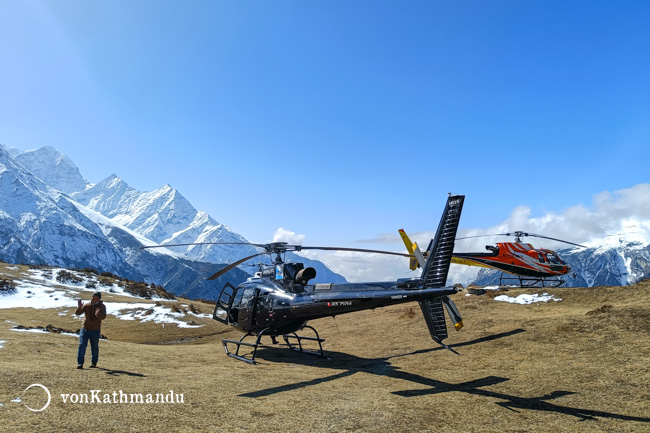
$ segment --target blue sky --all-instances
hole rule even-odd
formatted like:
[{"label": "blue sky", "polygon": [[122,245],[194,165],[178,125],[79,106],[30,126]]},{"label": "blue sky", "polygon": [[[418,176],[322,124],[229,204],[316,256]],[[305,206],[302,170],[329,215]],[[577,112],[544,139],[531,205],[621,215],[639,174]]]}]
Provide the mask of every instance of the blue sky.
[{"label": "blue sky", "polygon": [[71,158],[90,182],[97,182],[114,172],[139,191],[149,191],[169,183],[202,210],[254,242],[270,241],[279,226],[302,236],[304,244],[369,247],[383,245],[357,241],[377,239],[402,227],[413,234],[435,229],[448,191],[467,195],[461,227],[465,229],[497,227],[523,206],[531,219],[582,205],[592,210],[597,196],[649,182],[650,142],[650,2],[644,1],[212,1],[66,1],[4,0],[0,6],[0,143],[25,150],[51,145]]}]

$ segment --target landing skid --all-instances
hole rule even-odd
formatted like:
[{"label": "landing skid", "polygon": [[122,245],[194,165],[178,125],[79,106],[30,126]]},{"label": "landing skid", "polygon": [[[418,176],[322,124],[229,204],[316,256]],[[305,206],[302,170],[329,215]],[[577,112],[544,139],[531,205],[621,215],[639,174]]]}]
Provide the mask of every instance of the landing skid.
[{"label": "landing skid", "polygon": [[[558,287],[563,284],[565,280],[558,278],[527,277],[523,276],[514,276],[504,275],[503,272],[499,278],[499,283],[501,286],[515,283],[519,284],[520,288],[550,287],[551,288]],[[504,285],[504,281],[506,282]]]},{"label": "landing skid", "polygon": [[[313,327],[306,325],[301,329],[308,328],[315,332],[316,337],[299,336],[295,333],[283,335],[283,338],[291,350],[302,353],[318,356],[322,358],[329,359],[324,353],[322,347],[321,343],[325,341],[325,339],[320,338],[318,333]],[[319,346],[319,352],[310,351],[306,350],[302,347],[302,340],[313,341],[317,341]],[[298,347],[291,344],[290,339],[296,339]]]},{"label": "landing skid", "polygon": [[[256,353],[263,335],[267,334],[272,329],[266,328],[257,334],[255,343],[250,343],[242,341],[247,337],[255,335],[249,333],[245,335],[239,340],[235,340],[223,339],[222,342],[225,352],[228,356],[250,364],[256,364],[255,359]],[[301,353],[318,356],[325,359],[329,359],[322,350],[322,343],[325,339],[320,338],[316,330],[310,326],[304,326],[303,329],[308,328],[315,332],[316,337],[299,336],[295,333],[282,335],[283,339],[291,350]],[[304,350],[302,343],[303,340],[310,341],[317,341],[319,346],[319,352]],[[248,358],[239,354],[241,346],[253,347],[252,357]],[[236,349],[234,353],[230,351],[228,344],[236,345]],[[296,339],[297,346],[289,341]],[[274,343],[276,343],[274,335],[271,335]]]},{"label": "landing skid", "polygon": [[[251,364],[255,364],[255,356],[260,343],[261,338],[268,329],[263,329],[257,336],[255,343],[249,343],[242,341],[247,337],[252,335],[250,334],[244,335],[241,339],[237,341],[235,340],[223,339],[222,342],[225,352],[228,356],[247,363]],[[238,353],[242,345],[249,347],[253,347],[253,351],[252,356],[250,359]],[[236,349],[235,354],[231,352],[228,347],[228,344],[232,344],[236,345]]]}]

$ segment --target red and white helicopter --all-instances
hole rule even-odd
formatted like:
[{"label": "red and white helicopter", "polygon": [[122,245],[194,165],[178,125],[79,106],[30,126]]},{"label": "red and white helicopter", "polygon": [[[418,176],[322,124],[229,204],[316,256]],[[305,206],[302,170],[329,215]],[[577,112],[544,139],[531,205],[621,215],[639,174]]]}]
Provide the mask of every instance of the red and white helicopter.
[{"label": "red and white helicopter", "polygon": [[[572,268],[554,251],[542,248],[534,248],[531,244],[521,241],[524,236],[538,237],[586,248],[582,245],[567,241],[537,234],[519,231],[505,233],[464,237],[457,240],[488,236],[515,236],[515,242],[498,242],[496,246],[486,245],[487,253],[463,253],[453,252],[452,263],[496,269],[502,271],[499,281],[500,284],[517,281],[521,287],[545,286],[557,287],[565,282],[560,277],[569,273]],[[424,256],[419,250],[416,243],[412,243],[404,231],[398,230],[410,254],[416,256],[411,261],[410,268],[414,269],[420,266],[420,255],[424,261]],[[504,276],[505,273],[513,276]]]}]

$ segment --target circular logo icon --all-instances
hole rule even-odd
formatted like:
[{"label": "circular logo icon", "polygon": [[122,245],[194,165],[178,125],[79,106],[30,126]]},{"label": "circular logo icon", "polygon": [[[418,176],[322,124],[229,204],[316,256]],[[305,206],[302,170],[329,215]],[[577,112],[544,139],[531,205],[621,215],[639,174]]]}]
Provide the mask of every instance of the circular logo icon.
[{"label": "circular logo icon", "polygon": [[41,384],[32,384],[25,389],[24,392],[26,392],[31,388],[35,387],[39,387],[43,389],[46,392],[47,396],[47,402],[43,407],[39,409],[35,409],[30,407],[25,403],[24,404],[28,409],[34,412],[40,412],[45,410],[49,405],[51,401],[51,396],[50,392],[47,387]]}]

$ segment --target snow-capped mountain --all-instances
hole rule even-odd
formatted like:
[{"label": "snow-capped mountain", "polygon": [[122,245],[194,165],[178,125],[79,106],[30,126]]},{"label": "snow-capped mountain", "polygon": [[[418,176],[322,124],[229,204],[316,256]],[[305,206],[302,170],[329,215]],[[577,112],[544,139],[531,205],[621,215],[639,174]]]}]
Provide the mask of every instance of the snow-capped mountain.
[{"label": "snow-capped mountain", "polygon": [[608,236],[604,238],[588,243],[589,248],[577,248],[560,251],[560,255],[572,268],[571,273],[576,278],[568,278],[565,286],[574,287],[588,287],[606,285],[627,285],[635,283],[642,279],[650,276],[650,234],[646,232],[639,226],[629,226],[626,232]]},{"label": "snow-capped mountain", "polygon": [[[247,243],[246,239],[213,219],[207,213],[197,210],[176,190],[168,185],[150,192],[140,192],[134,189],[114,174],[84,191],[70,194],[76,201],[110,219],[115,223],[130,229],[158,244],[169,244],[211,242],[234,242]],[[258,252],[255,247],[243,245],[223,245],[218,247],[207,245],[198,245],[183,247],[174,247],[174,251],[182,253],[187,257],[198,260],[216,263],[228,263]]]},{"label": "snow-capped mountain", "polygon": [[45,183],[52,187],[68,194],[85,189],[88,183],[81,175],[75,164],[66,156],[61,154],[52,147],[49,146],[20,153],[17,153],[14,159],[26,167],[28,167],[31,172]]},{"label": "snow-capped mountain", "polygon": [[[624,228],[624,232],[591,241],[585,246],[589,248],[571,248],[556,251],[560,257],[570,265],[572,269],[568,275],[562,277],[565,281],[562,287],[579,287],[616,286],[634,284],[642,279],[650,277],[650,231],[640,225],[629,225]],[[476,279],[471,283],[478,285],[489,285],[498,284],[500,271],[485,268],[480,270]]]},{"label": "snow-capped mountain", "polygon": [[[188,292],[188,296],[209,299],[214,296],[214,287],[226,283],[224,278],[220,283],[207,282],[204,277],[219,269],[214,264],[191,260],[163,249],[158,251],[139,249],[144,244],[153,244],[149,240],[81,205],[62,192],[49,186],[16,161],[0,145],[0,247],[0,260],[12,263],[46,264],[66,267],[93,268],[103,272],[109,272],[131,279],[145,281],[165,286],[170,292],[177,294]],[[232,280],[243,281],[248,275],[238,270],[228,276]]]},{"label": "snow-capped mountain", "polygon": [[[65,194],[49,186],[11,158],[5,150],[0,147],[0,231],[2,242],[2,257],[21,262],[62,264],[63,260],[73,260],[83,266],[88,266],[98,261],[105,263],[106,269],[120,269],[126,271],[123,263],[111,244],[103,235],[102,231],[82,214]],[[93,249],[84,248],[84,244],[93,245]]]},{"label": "snow-capped mountain", "polygon": [[[209,290],[204,290],[206,285],[205,276],[216,271],[215,264],[226,264],[261,251],[249,245],[175,247],[171,253],[168,249],[140,250],[142,244],[213,242],[247,242],[245,238],[219,223],[204,212],[198,211],[176,190],[168,185],[151,192],[139,192],[114,174],[95,185],[88,184],[71,161],[51,147],[22,153],[13,149],[9,152],[0,146],[0,194],[0,243],[3,247],[0,259],[11,262],[42,263],[71,267],[90,267],[134,279],[142,279],[162,285],[169,291],[177,294],[190,290],[188,296],[211,299],[214,295],[215,282],[209,282]],[[317,281],[344,282],[345,278],[329,270],[323,263],[300,258],[307,265],[317,269]],[[227,275],[233,284],[246,278],[247,274],[238,270]]]},{"label": "snow-capped mountain", "polygon": [[[110,219],[115,223],[125,227],[159,244],[175,244],[221,242],[248,243],[246,239],[215,220],[205,212],[196,210],[186,198],[175,189],[168,185],[150,192],[140,192],[131,187],[114,173],[106,179],[83,191],[71,194],[76,201]],[[261,249],[248,245],[194,245],[171,248],[191,259],[212,263],[227,264],[262,251]],[[331,271],[321,262],[294,255],[287,255],[287,260],[303,262],[307,266],[315,267],[317,274],[314,282],[346,282],[343,277]],[[269,262],[262,257],[249,263]]]}]

